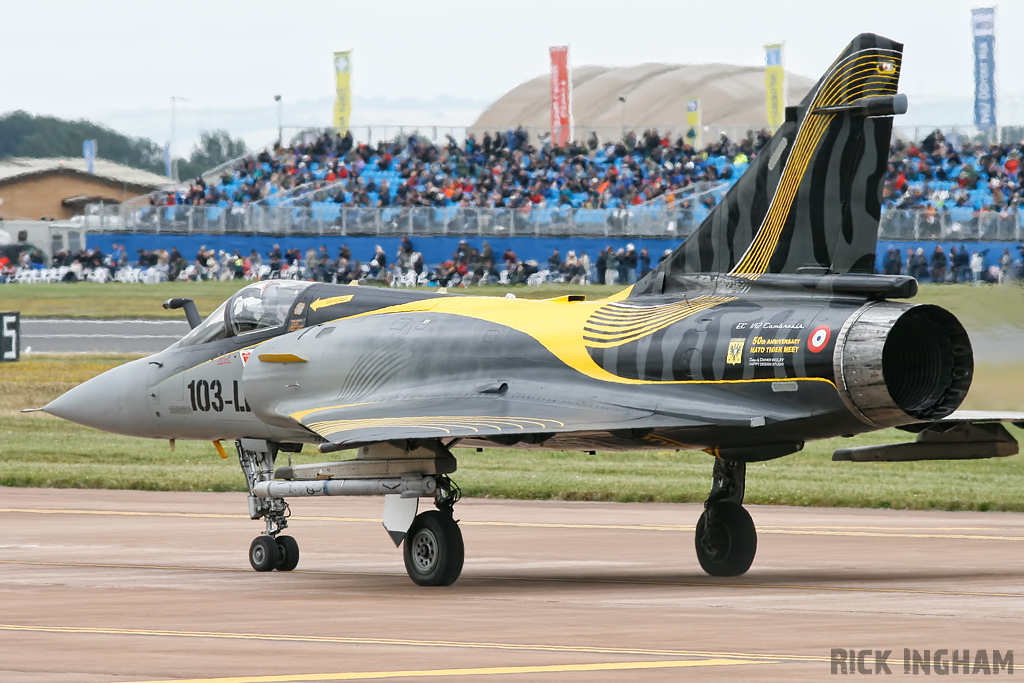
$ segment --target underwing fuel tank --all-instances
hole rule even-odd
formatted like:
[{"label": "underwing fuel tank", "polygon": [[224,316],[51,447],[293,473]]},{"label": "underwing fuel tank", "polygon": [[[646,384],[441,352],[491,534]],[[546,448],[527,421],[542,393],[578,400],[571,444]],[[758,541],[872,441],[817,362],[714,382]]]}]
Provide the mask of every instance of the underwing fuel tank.
[{"label": "underwing fuel tank", "polygon": [[968,334],[956,317],[938,306],[880,302],[866,305],[849,317],[838,334],[833,358],[837,389],[850,411],[869,425],[887,427],[945,418],[960,406],[970,387],[973,374],[973,354]]}]

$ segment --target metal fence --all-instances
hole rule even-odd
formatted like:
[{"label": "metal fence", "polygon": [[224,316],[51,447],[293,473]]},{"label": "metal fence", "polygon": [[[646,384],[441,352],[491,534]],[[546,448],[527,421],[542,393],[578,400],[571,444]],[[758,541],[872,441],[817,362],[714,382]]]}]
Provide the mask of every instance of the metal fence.
[{"label": "metal fence", "polygon": [[688,235],[708,213],[707,209],[673,209],[655,206],[638,206],[625,209],[588,209],[565,207],[558,208],[494,209],[447,207],[356,208],[330,204],[296,207],[237,206],[232,209],[200,206],[132,207],[111,205],[99,207],[84,219],[89,232],[167,234],[229,234],[341,236],[411,236],[554,237],[567,236],[663,238]]},{"label": "metal fence", "polygon": [[[672,208],[661,205],[647,205],[613,209],[554,208],[498,209],[443,207],[357,208],[324,203],[307,206],[238,206],[231,208],[197,206],[133,207],[122,205],[92,206],[84,224],[89,232],[167,234],[217,234],[376,236],[403,236],[560,237],[565,236],[674,238],[688,235],[709,215],[706,208]],[[965,240],[1024,241],[1024,214],[1016,212],[935,212],[890,209],[883,212],[879,232],[879,239],[961,241]]]},{"label": "metal fence", "polygon": [[903,209],[890,209],[883,212],[879,232],[879,239],[900,240],[915,240],[961,241],[970,240],[993,241],[1024,241],[1023,214],[1015,211],[1002,212],[990,211],[981,212],[968,210],[962,215],[952,212]]}]

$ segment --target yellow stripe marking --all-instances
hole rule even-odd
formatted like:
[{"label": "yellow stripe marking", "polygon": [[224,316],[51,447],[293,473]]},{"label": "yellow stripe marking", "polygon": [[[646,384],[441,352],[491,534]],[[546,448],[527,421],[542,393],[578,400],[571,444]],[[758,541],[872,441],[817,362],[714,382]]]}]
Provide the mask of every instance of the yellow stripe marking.
[{"label": "yellow stripe marking", "polygon": [[[688,380],[656,382],[652,381],[627,380],[619,377],[624,383],[655,384],[737,384],[773,382],[822,382],[835,387],[834,382],[826,378],[812,377],[801,377],[783,378],[774,377],[770,378],[760,378],[725,380]],[[305,417],[312,414],[330,410],[377,404],[377,402],[367,402],[365,403],[335,405],[309,409],[290,414],[291,418],[300,422]]]},{"label": "yellow stripe marking", "polygon": [[429,647],[459,649],[488,649],[523,652],[550,652],[580,654],[658,656],[697,658],[682,661],[706,661],[710,659],[747,663],[782,662],[810,662],[831,661],[827,656],[771,653],[723,652],[643,648],[621,648],[597,646],[494,642],[427,640],[385,638],[279,634],[141,629],[128,629],[97,627],[51,626],[0,624],[0,630],[16,632],[31,632],[64,634],[119,635],[151,637],[165,637],[312,643]]},{"label": "yellow stripe marking", "polygon": [[307,360],[290,353],[269,353],[265,354],[260,354],[257,356],[260,361],[272,363],[295,363],[300,362],[305,363]]},{"label": "yellow stripe marking", "polygon": [[449,433],[453,430],[470,430],[476,434],[481,430],[476,427],[490,427],[500,432],[506,427],[524,431],[528,425],[544,429],[552,429],[556,427],[564,427],[565,423],[555,420],[541,420],[519,417],[468,416],[464,417],[454,416],[416,417],[374,418],[314,422],[307,425],[309,429],[321,434],[334,434],[339,432],[380,427],[398,427],[436,430]]},{"label": "yellow stripe marking", "polygon": [[250,676],[217,678],[146,680],[127,683],[281,683],[315,681],[375,680],[406,677],[411,678],[498,675],[548,674],[554,673],[640,670],[687,668],[713,666],[732,666],[762,663],[755,660],[730,660],[704,659],[700,660],[681,660],[576,664],[438,669],[354,672],[344,673],[302,674],[271,676]]},{"label": "yellow stripe marking", "polygon": [[355,296],[350,294],[351,295],[344,295],[321,299],[319,298],[314,301],[310,304],[310,309],[316,311],[322,308],[328,307],[343,303],[349,302]]},{"label": "yellow stripe marking", "polygon": [[[611,383],[633,385],[718,384],[729,380],[645,380],[625,378],[613,374],[597,364],[590,356],[584,341],[584,327],[589,319],[599,308],[607,306],[615,297],[593,302],[579,302],[569,306],[552,301],[465,296],[461,297],[432,299],[391,306],[347,317],[346,321],[364,317],[419,312],[429,312],[455,315],[509,327],[533,338],[567,366],[591,378]],[[813,381],[823,381],[833,385],[832,381],[822,378],[807,378]],[[623,298],[629,291],[624,289],[618,296]],[[780,381],[777,377],[766,381]],[[790,380],[798,380],[804,378],[786,378]],[[731,380],[738,382],[749,380]]]},{"label": "yellow stripe marking", "polygon": [[[793,202],[811,159],[818,147],[821,138],[833,120],[834,115],[816,115],[808,113],[797,132],[796,138],[768,212],[753,241],[734,268],[731,274],[747,274],[754,278],[767,271],[792,208]],[[845,63],[837,60],[830,69],[825,81],[812,101],[809,112],[818,107],[849,103],[870,96],[876,92],[889,92],[898,78],[899,70],[898,60],[883,50],[868,48],[866,50],[847,57]],[[874,74],[869,78],[854,78],[861,73],[859,68],[867,64],[872,72],[880,60],[891,60],[896,68],[885,75]],[[870,80],[878,84],[874,89],[866,86]],[[855,85],[864,81],[864,86]]]},{"label": "yellow stripe marking", "polygon": [[301,419],[311,414],[327,410],[337,409],[370,405],[375,405],[380,402],[363,402],[361,403],[336,405],[299,411],[291,414],[290,417],[297,421],[301,421]]}]

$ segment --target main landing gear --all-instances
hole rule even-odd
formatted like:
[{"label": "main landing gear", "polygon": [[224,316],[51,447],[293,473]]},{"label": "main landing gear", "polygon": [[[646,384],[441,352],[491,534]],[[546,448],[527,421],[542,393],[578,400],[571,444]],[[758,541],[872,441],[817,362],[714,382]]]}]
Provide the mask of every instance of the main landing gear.
[{"label": "main landing gear", "polygon": [[712,489],[696,526],[695,543],[698,559],[702,568],[711,576],[736,576],[744,574],[752,564],[756,551],[756,530],[750,515],[742,506],[744,491],[745,463],[728,461],[717,457],[714,464]]},{"label": "main landing gear", "polygon": [[[292,571],[299,561],[299,549],[294,537],[280,534],[287,526],[289,509],[284,497],[323,495],[384,495],[383,525],[397,546],[404,542],[403,556],[407,573],[416,584],[424,586],[449,586],[459,578],[464,562],[464,545],[461,532],[452,510],[462,494],[446,474],[455,470],[455,462],[449,450],[439,443],[410,448],[389,444],[376,444],[360,449],[356,460],[281,468],[277,473],[287,480],[275,480],[274,465],[277,453],[277,445],[263,440],[241,439],[236,442],[240,463],[248,484],[250,518],[266,520],[266,531],[252,541],[249,551],[249,562],[256,571]],[[417,514],[419,497],[433,496],[437,509]],[[333,478],[313,479],[328,472]]]},{"label": "main landing gear", "polygon": [[426,586],[447,586],[453,584],[460,575],[464,561],[464,545],[461,531],[453,516],[453,507],[460,495],[459,489],[445,476],[441,474],[435,504],[439,509],[418,514],[415,518],[405,537],[403,554],[407,573],[416,584]]}]

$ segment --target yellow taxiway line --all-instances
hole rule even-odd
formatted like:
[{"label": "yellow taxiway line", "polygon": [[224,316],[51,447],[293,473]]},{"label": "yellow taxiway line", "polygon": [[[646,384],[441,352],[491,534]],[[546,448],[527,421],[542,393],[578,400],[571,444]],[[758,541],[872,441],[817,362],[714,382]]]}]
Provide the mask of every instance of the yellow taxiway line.
[{"label": "yellow taxiway line", "polygon": [[720,666],[733,666],[760,663],[755,661],[720,659],[704,659],[700,660],[679,660],[543,665],[411,670],[377,671],[259,676],[241,676],[217,678],[152,680],[126,682],[131,683],[294,683],[312,681],[326,682],[360,680],[378,680],[383,679],[501,675],[554,674],[561,673],[669,669]]}]

